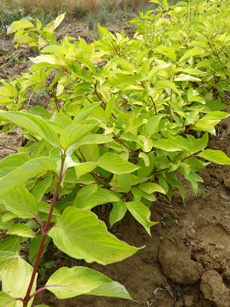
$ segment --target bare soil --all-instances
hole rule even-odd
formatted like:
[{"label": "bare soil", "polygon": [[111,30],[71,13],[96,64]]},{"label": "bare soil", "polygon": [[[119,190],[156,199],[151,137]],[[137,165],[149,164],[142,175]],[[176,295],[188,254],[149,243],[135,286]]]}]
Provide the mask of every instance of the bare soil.
[{"label": "bare soil", "polygon": [[[119,238],[132,245],[143,248],[132,257],[121,262],[106,266],[102,266],[96,263],[90,264],[74,260],[59,252],[51,245],[49,251],[44,255],[47,261],[54,260],[56,267],[47,270],[44,279],[39,278],[39,286],[44,285],[50,274],[60,266],[65,266],[85,265],[101,272],[124,285],[130,293],[134,300],[130,301],[111,298],[83,296],[61,301],[57,300],[53,294],[48,291],[43,291],[36,297],[34,305],[46,304],[52,307],[113,307],[151,307],[230,307],[230,301],[230,166],[220,166],[211,164],[199,173],[205,181],[200,185],[198,198],[194,195],[189,184],[185,181],[186,197],[184,204],[176,190],[172,201],[159,195],[157,201],[153,203],[151,210],[152,215],[151,220],[160,222],[151,231],[151,238],[144,230],[129,214],[112,228],[111,232]],[[0,41],[0,66],[0,78],[6,79],[10,76],[17,77],[31,65],[28,57],[33,56],[33,50],[28,47],[23,46],[18,49],[19,59],[27,57],[25,63],[14,62],[8,64],[9,60],[4,60],[13,48],[12,42],[5,38]],[[230,157],[230,119],[225,119],[218,125],[217,136],[211,138],[209,148],[218,149],[223,151]],[[7,134],[0,134],[0,159],[14,152],[24,142],[17,129]],[[68,26],[68,34],[75,37],[79,36],[77,28],[88,41],[92,39],[83,26]],[[99,208],[95,212],[108,224],[108,208],[103,211]],[[60,38],[65,34],[66,28],[58,33]],[[35,104],[39,102],[33,98],[30,103]]]}]

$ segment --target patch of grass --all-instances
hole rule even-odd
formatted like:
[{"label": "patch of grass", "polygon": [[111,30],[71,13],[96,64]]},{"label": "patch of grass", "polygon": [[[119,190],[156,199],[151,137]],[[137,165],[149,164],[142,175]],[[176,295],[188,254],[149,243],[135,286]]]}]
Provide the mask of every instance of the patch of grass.
[{"label": "patch of grass", "polygon": [[89,14],[88,12],[87,19],[87,25],[89,30],[92,30],[94,28],[95,20],[94,15],[90,12]]},{"label": "patch of grass", "polygon": [[101,26],[105,25],[107,23],[108,13],[105,9],[100,9],[98,13],[98,19]]},{"label": "patch of grass", "polygon": [[140,5],[147,4],[149,0],[121,0],[123,1],[115,0],[48,0],[50,1],[44,0],[0,0],[2,2],[6,3],[6,8],[10,8],[9,3],[11,3],[12,7],[19,6],[25,9],[26,13],[31,12],[32,7],[42,8],[45,12],[49,12],[51,10],[55,12],[55,13],[60,12],[62,6],[64,3],[67,9],[74,15],[85,16],[87,12],[97,10],[103,8],[109,12],[111,12],[115,8],[121,7],[123,8],[128,5],[134,8],[138,7]]},{"label": "patch of grass", "polygon": [[10,10],[14,8],[15,7],[14,5],[15,3],[14,2],[16,1],[12,0],[1,0],[1,10]]},{"label": "patch of grass", "polygon": [[42,8],[34,7],[33,7],[31,11],[31,17],[36,18],[40,20],[43,26],[44,26],[49,23],[54,19],[54,12],[51,11],[50,13],[46,14]]},{"label": "patch of grass", "polygon": [[10,11],[6,10],[0,9],[0,35],[5,35],[7,31],[7,27],[13,22],[19,20],[26,15],[23,9],[13,10]]}]

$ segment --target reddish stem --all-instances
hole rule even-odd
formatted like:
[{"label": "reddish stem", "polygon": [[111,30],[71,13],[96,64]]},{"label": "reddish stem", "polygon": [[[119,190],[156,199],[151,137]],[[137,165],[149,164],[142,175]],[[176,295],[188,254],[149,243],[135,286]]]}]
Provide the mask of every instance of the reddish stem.
[{"label": "reddish stem", "polygon": [[[94,85],[94,92],[99,99],[102,103],[104,107],[105,108],[106,108],[106,104],[104,100],[102,99],[98,93],[97,88],[97,81]],[[116,120],[117,120],[116,116],[112,113],[111,112],[112,117]]]},{"label": "reddish stem", "polygon": [[124,144],[122,140],[120,140],[118,136],[113,132],[114,133],[112,133],[115,138],[117,142],[121,144],[134,154],[136,155],[136,152],[134,151],[129,147],[125,144]]},{"label": "reddish stem", "polygon": [[17,153],[17,150],[13,148],[11,148],[2,144],[0,144],[0,147],[4,147],[3,148],[11,150]]},{"label": "reddish stem", "polygon": [[33,286],[37,271],[41,257],[45,241],[46,238],[49,230],[51,218],[57,198],[59,189],[61,184],[63,171],[65,158],[65,151],[63,155],[62,153],[61,162],[61,167],[55,190],[52,201],[50,209],[46,223],[44,229],[42,229],[42,236],[38,251],[33,270],[30,281],[25,298],[23,300],[23,307],[27,307],[29,300],[30,302],[31,297],[30,292],[31,294],[32,286]]},{"label": "reddish stem", "polygon": [[12,300],[3,306],[5,307],[11,304],[12,302],[17,301],[23,301],[23,299],[21,298],[16,298]]},{"label": "reddish stem", "polygon": [[[153,96],[149,96],[152,102],[154,108],[155,116],[157,113],[157,111],[155,103],[152,97]],[[140,84],[144,89],[145,87],[145,86],[143,82],[141,80]]]},{"label": "reddish stem", "polygon": [[43,287],[37,290],[31,295],[30,294],[30,298],[34,297],[34,296],[43,291],[47,289],[47,287]]}]

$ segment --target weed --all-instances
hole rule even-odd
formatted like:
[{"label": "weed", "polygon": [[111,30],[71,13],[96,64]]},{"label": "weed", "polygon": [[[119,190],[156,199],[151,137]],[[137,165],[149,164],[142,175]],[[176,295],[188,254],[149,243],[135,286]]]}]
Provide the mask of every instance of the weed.
[{"label": "weed", "polygon": [[0,9],[0,35],[2,35],[6,34],[6,31],[9,25],[13,22],[19,20],[23,17],[24,17],[25,13],[23,9],[19,9],[11,11],[11,12],[4,10]]},{"label": "weed", "polygon": [[90,12],[89,14],[88,12],[87,19],[87,25],[89,30],[92,30],[94,28],[95,20],[94,15]]},{"label": "weed", "polygon": [[119,20],[122,21],[123,17],[123,12],[120,8],[118,11]]},{"label": "weed", "polygon": [[114,1],[108,0],[110,1],[105,1],[104,6],[103,4],[103,9],[107,11],[109,14],[113,9],[114,5]]},{"label": "weed", "polygon": [[98,13],[99,24],[102,26],[106,24],[107,23],[108,13],[105,9],[100,9]]},{"label": "weed", "polygon": [[132,18],[133,8],[131,6],[127,6],[126,8],[126,12],[125,12],[127,20],[131,20]]},{"label": "weed", "polygon": [[70,8],[70,12],[75,16],[81,18],[85,16],[86,16],[87,12],[88,11],[83,8],[84,7],[78,6],[77,5],[71,10]]},{"label": "weed", "polygon": [[110,17],[113,25],[116,21],[116,17],[117,18],[116,14],[112,14],[114,13],[110,14]]},{"label": "weed", "polygon": [[69,12],[70,14],[70,9],[68,7],[66,3],[63,3],[61,7],[60,11],[58,11],[58,15],[60,15],[64,13],[68,14]]},{"label": "weed", "polygon": [[40,20],[43,26],[47,25],[49,23],[53,20],[55,14],[52,11],[47,14],[45,12],[42,8],[37,7],[33,7],[31,11],[30,15],[32,18],[36,18]]}]

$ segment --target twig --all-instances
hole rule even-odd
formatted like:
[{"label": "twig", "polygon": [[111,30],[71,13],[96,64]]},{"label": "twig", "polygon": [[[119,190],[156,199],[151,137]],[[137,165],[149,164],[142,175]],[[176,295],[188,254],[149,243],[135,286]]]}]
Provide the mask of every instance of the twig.
[{"label": "twig", "polygon": [[[106,107],[107,106],[105,102],[100,96],[98,93],[97,88],[97,81],[94,85],[94,92],[99,99],[102,103],[104,107],[105,109]],[[112,117],[116,120],[117,120],[116,116],[112,113],[111,112]]]},{"label": "twig", "polygon": [[13,148],[6,146],[2,144],[0,144],[0,147],[4,147],[3,148],[11,150],[17,153],[17,150]]},{"label": "twig", "polygon": [[112,133],[116,140],[118,142],[125,147],[134,154],[136,155],[136,152],[129,147],[125,144],[124,144],[122,140],[120,140],[118,136],[113,132]]}]

